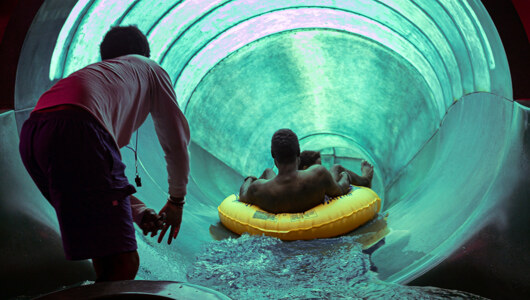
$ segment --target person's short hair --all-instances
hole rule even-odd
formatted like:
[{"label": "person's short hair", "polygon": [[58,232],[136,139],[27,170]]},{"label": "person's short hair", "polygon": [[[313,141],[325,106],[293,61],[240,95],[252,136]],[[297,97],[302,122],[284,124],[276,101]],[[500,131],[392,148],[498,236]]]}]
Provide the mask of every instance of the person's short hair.
[{"label": "person's short hair", "polygon": [[306,150],[301,152],[300,157],[300,163],[298,169],[300,170],[304,170],[302,169],[307,168],[315,164],[317,160],[321,157],[319,152],[315,151]]},{"label": "person's short hair", "polygon": [[298,138],[294,132],[289,129],[280,129],[274,133],[271,142],[271,156],[275,159],[280,163],[288,163],[294,161],[296,157],[300,155],[300,150]]},{"label": "person's short hair", "polygon": [[131,25],[132,26],[117,26],[113,27],[107,32],[100,45],[100,53],[102,60],[110,59],[131,54],[136,54],[148,57],[150,56],[150,49],[148,41],[145,35],[135,26]]}]

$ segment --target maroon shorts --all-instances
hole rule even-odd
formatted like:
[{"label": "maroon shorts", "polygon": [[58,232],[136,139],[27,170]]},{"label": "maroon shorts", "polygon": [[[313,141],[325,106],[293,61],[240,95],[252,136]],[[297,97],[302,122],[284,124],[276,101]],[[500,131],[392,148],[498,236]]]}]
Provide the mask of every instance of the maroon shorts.
[{"label": "maroon shorts", "polygon": [[124,173],[125,167],[112,137],[89,112],[79,109],[70,109],[45,112],[34,112],[23,125],[20,137],[20,152],[24,165],[42,193],[55,209],[58,217],[66,259],[74,260],[97,258],[119,253],[133,251],[137,249],[130,205],[129,196],[137,190],[129,183]]}]

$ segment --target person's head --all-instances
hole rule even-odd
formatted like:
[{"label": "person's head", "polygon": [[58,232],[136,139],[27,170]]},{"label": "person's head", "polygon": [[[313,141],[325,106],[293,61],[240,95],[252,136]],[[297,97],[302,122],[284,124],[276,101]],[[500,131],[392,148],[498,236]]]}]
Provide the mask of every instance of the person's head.
[{"label": "person's head", "polygon": [[319,152],[315,151],[306,150],[301,152],[300,157],[299,170],[304,170],[315,164],[321,164],[321,157]]},{"label": "person's head", "polygon": [[298,158],[300,154],[300,150],[298,138],[294,132],[289,129],[280,129],[274,133],[271,142],[271,154],[277,163],[284,164],[290,163],[294,162]]},{"label": "person's head", "polygon": [[130,25],[132,26],[117,26],[113,27],[107,32],[100,45],[100,54],[102,60],[110,59],[125,55],[136,54],[148,57],[150,56],[150,48],[146,37],[136,26]]}]

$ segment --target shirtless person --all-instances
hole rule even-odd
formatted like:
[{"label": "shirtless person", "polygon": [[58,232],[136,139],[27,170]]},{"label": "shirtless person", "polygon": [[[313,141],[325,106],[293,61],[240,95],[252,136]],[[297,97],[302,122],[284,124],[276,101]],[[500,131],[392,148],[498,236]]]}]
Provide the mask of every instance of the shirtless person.
[{"label": "shirtless person", "polygon": [[246,178],[240,190],[240,201],[250,204],[254,204],[271,213],[294,213],[306,211],[322,203],[326,195],[330,197],[337,197],[345,194],[349,191],[350,179],[347,172],[340,173],[338,180],[334,180],[332,174],[324,167],[320,165],[314,165],[306,170],[298,171],[300,160],[300,151],[298,139],[295,133],[288,129],[280,129],[273,135],[271,143],[271,153],[279,172],[277,176],[270,169],[266,170],[260,179],[250,176]]}]

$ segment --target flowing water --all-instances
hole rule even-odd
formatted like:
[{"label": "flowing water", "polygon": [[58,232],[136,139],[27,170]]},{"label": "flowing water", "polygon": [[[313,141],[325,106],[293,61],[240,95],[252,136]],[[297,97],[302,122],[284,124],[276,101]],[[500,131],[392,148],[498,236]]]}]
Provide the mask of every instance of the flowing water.
[{"label": "flowing water", "polygon": [[204,286],[222,293],[233,299],[420,299],[483,299],[475,295],[463,292],[432,287],[413,287],[387,282],[380,280],[377,271],[380,266],[374,265],[370,255],[379,248],[385,245],[385,239],[391,232],[391,224],[387,224],[388,214],[380,214],[371,221],[350,233],[342,237],[304,241],[282,241],[276,238],[265,236],[237,235],[231,232],[219,223],[210,226],[210,235],[215,240],[205,242],[191,254],[182,253],[178,245],[169,247],[159,244],[153,239],[137,235],[141,264],[137,279],[183,281]]},{"label": "flowing water", "polygon": [[284,242],[273,237],[244,235],[237,239],[231,238],[209,243],[188,270],[187,277],[190,282],[203,285],[223,293],[234,299],[482,299],[474,295],[450,290],[427,287],[412,287],[385,282],[378,279],[376,268],[371,262],[369,254],[362,250],[362,244],[356,241],[357,237],[353,236],[307,241]]}]

